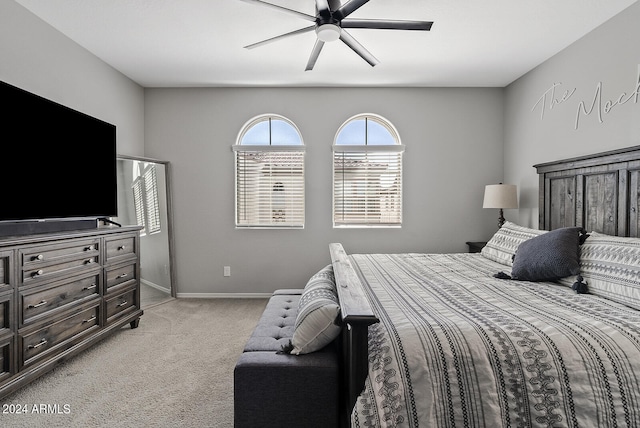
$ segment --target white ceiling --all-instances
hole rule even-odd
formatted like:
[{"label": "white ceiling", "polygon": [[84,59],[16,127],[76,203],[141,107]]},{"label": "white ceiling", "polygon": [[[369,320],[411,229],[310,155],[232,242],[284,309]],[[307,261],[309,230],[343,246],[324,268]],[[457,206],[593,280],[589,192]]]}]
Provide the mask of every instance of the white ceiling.
[{"label": "white ceiling", "polygon": [[[381,61],[373,68],[339,41],[325,45],[313,71],[304,72],[305,66],[315,41],[315,32],[309,32],[250,50],[242,46],[310,25],[308,21],[277,10],[236,0],[15,0],[33,13],[106,62],[144,87],[223,86],[458,86],[503,87],[563,49],[636,1],[635,0],[371,0],[349,18],[416,20],[435,21],[431,32],[359,29],[348,30],[353,36]],[[315,0],[265,0],[315,16]]]}]

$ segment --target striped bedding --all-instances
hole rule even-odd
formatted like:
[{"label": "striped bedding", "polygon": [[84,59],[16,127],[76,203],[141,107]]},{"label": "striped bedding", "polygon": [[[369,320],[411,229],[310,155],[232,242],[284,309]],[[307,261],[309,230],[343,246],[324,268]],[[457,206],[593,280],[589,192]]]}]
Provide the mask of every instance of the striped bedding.
[{"label": "striped bedding", "polygon": [[369,327],[369,377],[352,413],[352,427],[619,427],[640,426],[640,311],[591,295],[577,295],[570,288],[556,284],[509,281],[492,278],[494,273],[510,269],[478,254],[407,254],[351,255],[351,261],[362,281],[380,323]]}]

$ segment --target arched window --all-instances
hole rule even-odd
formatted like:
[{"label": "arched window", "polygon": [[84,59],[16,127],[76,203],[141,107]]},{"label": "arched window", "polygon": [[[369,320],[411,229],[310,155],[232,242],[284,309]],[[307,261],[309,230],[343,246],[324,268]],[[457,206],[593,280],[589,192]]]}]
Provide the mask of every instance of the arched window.
[{"label": "arched window", "polygon": [[275,228],[279,227],[294,228],[304,227],[304,157],[305,149],[301,134],[295,124],[285,117],[271,114],[254,117],[244,125],[233,148],[235,155],[236,211],[236,227],[243,228],[260,227]]},{"label": "arched window", "polygon": [[362,114],[353,117],[346,121],[337,132],[333,147],[333,227],[400,227],[402,223],[402,155],[404,148],[396,130],[390,122],[379,116],[371,114]]}]

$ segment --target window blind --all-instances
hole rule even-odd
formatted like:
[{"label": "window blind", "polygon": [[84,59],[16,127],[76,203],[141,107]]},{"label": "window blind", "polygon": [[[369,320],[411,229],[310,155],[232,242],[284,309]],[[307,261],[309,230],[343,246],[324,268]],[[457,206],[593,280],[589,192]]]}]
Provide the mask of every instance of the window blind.
[{"label": "window blind", "polygon": [[293,146],[289,148],[281,146],[267,146],[256,148],[248,146],[235,146],[236,168],[236,227],[285,227],[289,228],[304,227],[305,214],[304,175],[304,150],[299,146]]},{"label": "window blind", "polygon": [[359,146],[334,146],[334,202],[334,226],[400,226],[402,222],[402,163],[403,145],[395,146],[376,146],[376,148]]},{"label": "window blind", "polygon": [[144,227],[141,231],[142,234],[159,232],[161,229],[156,170],[154,165],[148,165],[134,181],[132,185],[134,200],[134,206],[138,225]]},{"label": "window blind", "polygon": [[143,228],[140,233],[142,234],[146,234],[146,223],[144,211],[143,181],[142,177],[138,176],[134,181],[132,185],[135,212],[136,216],[137,224]]},{"label": "window blind", "polygon": [[147,229],[149,233],[154,233],[160,231],[160,216],[156,170],[155,165],[150,165],[144,173],[145,193],[146,210],[147,220]]}]

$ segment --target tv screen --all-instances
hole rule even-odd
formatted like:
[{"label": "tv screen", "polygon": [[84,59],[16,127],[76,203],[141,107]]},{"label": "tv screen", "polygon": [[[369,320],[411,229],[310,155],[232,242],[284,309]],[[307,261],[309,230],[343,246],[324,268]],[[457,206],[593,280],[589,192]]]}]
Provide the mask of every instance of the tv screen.
[{"label": "tv screen", "polygon": [[116,154],[116,129],[113,125],[0,81],[0,101],[3,106],[0,116],[0,126],[2,138],[0,161],[1,198],[0,211],[0,221],[33,220],[106,217],[117,215]]}]

